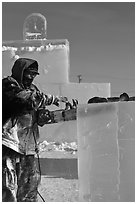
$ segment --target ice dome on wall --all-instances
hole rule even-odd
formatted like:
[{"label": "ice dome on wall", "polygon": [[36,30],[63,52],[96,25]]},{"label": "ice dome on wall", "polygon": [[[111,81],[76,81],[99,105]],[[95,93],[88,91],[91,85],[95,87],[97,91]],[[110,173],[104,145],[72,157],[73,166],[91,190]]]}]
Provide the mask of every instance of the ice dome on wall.
[{"label": "ice dome on wall", "polygon": [[47,23],[46,19],[42,14],[38,13],[33,13],[28,16],[27,17],[24,22],[23,29],[23,39],[26,40],[37,40],[42,39],[42,40],[47,38]]}]

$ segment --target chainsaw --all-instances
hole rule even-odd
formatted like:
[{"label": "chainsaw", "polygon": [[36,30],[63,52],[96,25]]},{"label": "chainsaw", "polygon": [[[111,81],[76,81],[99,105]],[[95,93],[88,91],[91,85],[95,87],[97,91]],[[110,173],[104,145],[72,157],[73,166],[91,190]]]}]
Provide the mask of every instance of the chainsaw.
[{"label": "chainsaw", "polygon": [[39,109],[37,112],[37,124],[42,127],[43,125],[48,124],[58,123],[61,122],[73,120],[76,120],[77,116],[76,117],[77,113],[77,103],[78,105],[77,101],[73,100],[71,101],[73,101],[73,105],[68,102],[67,104],[66,102],[66,107],[63,109],[61,109],[53,111],[49,111],[48,109],[44,108]]}]

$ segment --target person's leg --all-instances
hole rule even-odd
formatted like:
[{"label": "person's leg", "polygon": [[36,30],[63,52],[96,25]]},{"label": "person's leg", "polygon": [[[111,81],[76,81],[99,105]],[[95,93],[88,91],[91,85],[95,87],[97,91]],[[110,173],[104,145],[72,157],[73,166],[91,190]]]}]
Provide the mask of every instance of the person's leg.
[{"label": "person's leg", "polygon": [[4,146],[2,148],[2,201],[5,202],[14,202],[18,200],[16,200],[17,184],[16,167],[16,153],[12,150]]},{"label": "person's leg", "polygon": [[26,156],[22,156],[19,165],[18,183],[17,200],[19,202],[37,202],[37,194],[38,186],[40,182],[40,176],[37,170],[35,159],[34,155],[30,155]]}]

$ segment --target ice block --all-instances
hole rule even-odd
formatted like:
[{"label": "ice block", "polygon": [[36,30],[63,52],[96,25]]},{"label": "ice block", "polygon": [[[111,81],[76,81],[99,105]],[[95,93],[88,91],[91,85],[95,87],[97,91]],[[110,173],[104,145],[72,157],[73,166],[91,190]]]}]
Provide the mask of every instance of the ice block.
[{"label": "ice block", "polygon": [[15,41],[3,42],[2,63],[3,68],[2,71],[2,75],[3,77],[11,74],[11,69],[16,59],[20,57],[27,58],[31,58],[37,60],[39,64],[39,70],[40,74],[35,80],[37,84],[42,83],[42,84],[47,83],[68,83],[69,79],[69,44],[67,40],[29,40],[27,41]]},{"label": "ice block", "polygon": [[78,110],[78,124],[77,122],[78,130],[78,162],[79,184],[79,200],[87,202],[91,201],[94,202],[123,202],[134,201],[135,191],[134,181],[135,177],[134,167],[135,163],[134,159],[135,155],[134,144],[134,102],[113,102],[111,103],[106,103],[83,105],[79,105]]},{"label": "ice block", "polygon": [[120,183],[119,187],[120,201],[123,202],[134,202],[135,200],[135,102],[126,102],[122,103],[123,102],[119,103],[118,122],[118,135],[119,155],[119,161],[120,167],[119,165],[120,173]]}]

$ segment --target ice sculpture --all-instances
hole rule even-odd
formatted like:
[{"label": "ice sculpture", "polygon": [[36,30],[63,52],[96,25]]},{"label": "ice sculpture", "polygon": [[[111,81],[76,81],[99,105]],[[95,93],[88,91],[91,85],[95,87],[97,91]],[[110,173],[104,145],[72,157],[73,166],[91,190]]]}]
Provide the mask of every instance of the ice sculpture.
[{"label": "ice sculpture", "polygon": [[23,39],[26,40],[39,40],[37,39],[43,40],[47,38],[47,25],[46,18],[42,15],[39,13],[32,13],[32,14],[28,16],[25,20],[23,27]]},{"label": "ice sculpture", "polygon": [[126,202],[130,202],[134,201],[135,197],[135,146],[134,148],[135,143],[134,108],[134,102],[115,102],[110,103],[106,103],[83,105],[79,105],[78,110],[78,164],[80,191],[80,201],[105,202],[119,202],[117,201]]}]

